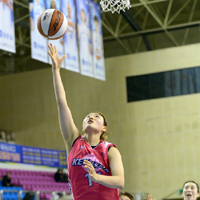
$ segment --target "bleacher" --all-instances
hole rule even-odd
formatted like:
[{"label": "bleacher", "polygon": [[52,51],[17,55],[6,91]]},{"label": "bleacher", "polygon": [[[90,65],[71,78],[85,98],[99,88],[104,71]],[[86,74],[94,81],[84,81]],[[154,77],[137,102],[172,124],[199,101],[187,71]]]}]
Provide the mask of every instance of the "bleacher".
[{"label": "bleacher", "polygon": [[52,196],[52,192],[59,192],[63,193],[64,192],[68,194],[70,193],[68,183],[61,183],[55,182],[54,177],[54,173],[52,172],[38,171],[34,171],[7,169],[0,169],[0,177],[2,178],[8,172],[12,173],[11,174],[11,183],[17,187],[0,187],[0,191],[4,190],[3,195],[3,200],[19,200],[18,196],[19,192],[23,190],[22,195],[22,200],[24,197],[26,192],[31,191],[35,192],[35,193],[39,191],[40,199],[43,199],[50,200]]}]

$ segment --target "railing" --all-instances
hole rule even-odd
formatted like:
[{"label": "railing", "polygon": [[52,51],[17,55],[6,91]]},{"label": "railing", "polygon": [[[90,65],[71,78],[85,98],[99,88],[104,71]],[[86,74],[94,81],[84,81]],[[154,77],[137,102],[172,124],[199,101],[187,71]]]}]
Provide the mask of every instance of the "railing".
[{"label": "railing", "polygon": [[62,191],[64,192],[58,191],[36,191],[20,190],[0,190],[0,200],[3,200],[3,194],[4,192],[9,193],[7,192],[17,193],[18,199],[18,200],[22,200],[22,194],[25,193],[25,194],[28,193],[32,193],[36,195],[36,200],[40,200],[40,193],[51,193],[53,198],[53,200],[55,200],[55,197],[57,193],[62,193],[64,195],[69,195],[70,197],[70,193],[68,192]]}]

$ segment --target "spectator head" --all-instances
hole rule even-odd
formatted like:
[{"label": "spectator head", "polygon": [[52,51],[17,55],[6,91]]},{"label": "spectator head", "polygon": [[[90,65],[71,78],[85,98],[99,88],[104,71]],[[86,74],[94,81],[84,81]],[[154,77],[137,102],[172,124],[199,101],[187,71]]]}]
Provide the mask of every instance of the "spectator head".
[{"label": "spectator head", "polygon": [[186,181],[183,185],[183,190],[182,195],[184,198],[184,200],[196,200],[199,196],[199,185],[194,181]]},{"label": "spectator head", "polygon": [[7,172],[6,175],[9,179],[11,174],[10,172]]},{"label": "spectator head", "polygon": [[61,168],[58,168],[56,173],[62,173],[61,170]]},{"label": "spectator head", "polygon": [[119,196],[121,200],[134,200],[134,198],[130,193],[126,192],[120,192]]}]

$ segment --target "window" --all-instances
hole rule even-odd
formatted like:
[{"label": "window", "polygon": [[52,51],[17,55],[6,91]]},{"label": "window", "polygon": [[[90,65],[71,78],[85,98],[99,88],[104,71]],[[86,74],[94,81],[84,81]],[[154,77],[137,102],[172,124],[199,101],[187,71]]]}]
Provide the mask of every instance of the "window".
[{"label": "window", "polygon": [[191,68],[171,71],[151,74],[145,75],[126,77],[127,93],[127,101],[130,102],[144,100],[166,97],[184,95],[188,94],[199,93],[200,91],[200,67],[194,67],[196,68]]}]

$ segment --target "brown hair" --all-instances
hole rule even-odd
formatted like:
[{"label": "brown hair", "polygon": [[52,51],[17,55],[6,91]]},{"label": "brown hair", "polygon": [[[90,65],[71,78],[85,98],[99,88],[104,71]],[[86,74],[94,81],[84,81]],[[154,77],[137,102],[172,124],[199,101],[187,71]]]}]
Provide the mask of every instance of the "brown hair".
[{"label": "brown hair", "polygon": [[134,200],[134,198],[130,193],[126,192],[120,192],[119,197],[123,196],[121,195],[127,196],[130,200]]},{"label": "brown hair", "polygon": [[[101,140],[105,141],[107,138],[109,134],[105,132],[102,132],[101,137],[100,135],[100,140]],[[104,115],[102,113],[98,112],[97,113],[103,117],[104,122],[104,126],[108,127],[107,126],[107,122]]]}]

